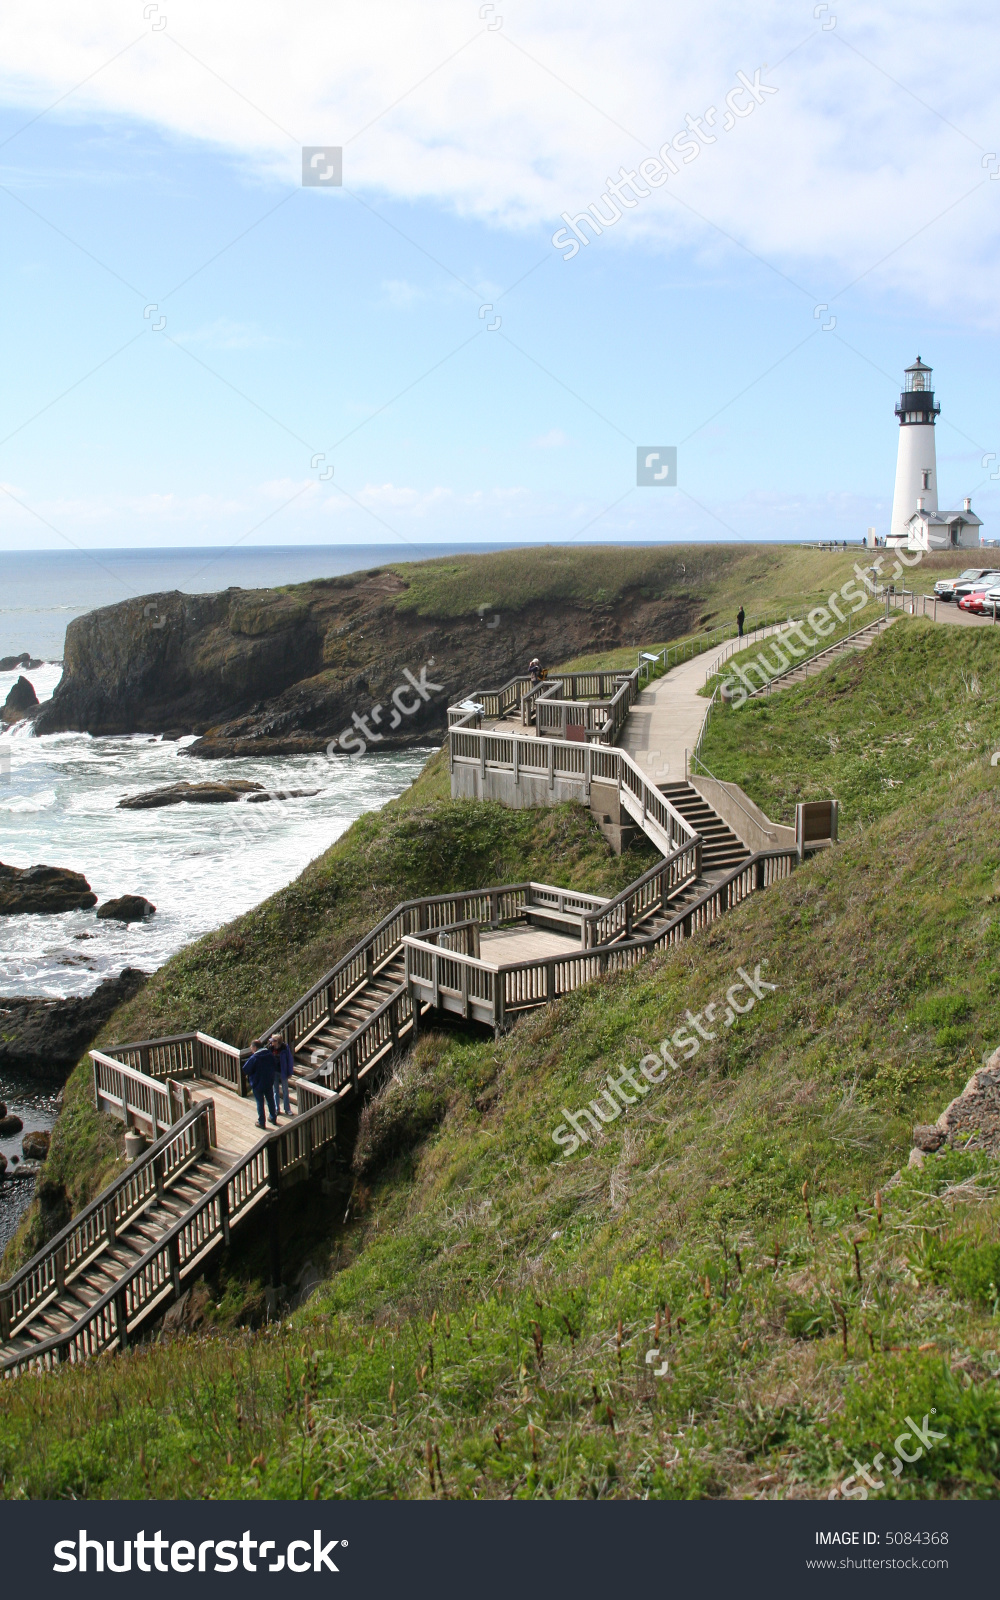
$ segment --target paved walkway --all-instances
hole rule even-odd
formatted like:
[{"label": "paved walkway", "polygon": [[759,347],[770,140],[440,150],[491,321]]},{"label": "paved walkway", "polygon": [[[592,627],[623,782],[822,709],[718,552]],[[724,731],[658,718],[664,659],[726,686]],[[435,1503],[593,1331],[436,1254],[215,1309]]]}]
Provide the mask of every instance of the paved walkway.
[{"label": "paved walkway", "polygon": [[[710,701],[699,693],[709,675],[734,652],[735,640],[729,641],[679,664],[641,693],[630,711],[619,744],[655,783],[683,781],[685,776],[685,750],[695,749]],[[769,628],[742,640],[742,648],[750,648],[755,641],[762,641],[777,629]]]}]

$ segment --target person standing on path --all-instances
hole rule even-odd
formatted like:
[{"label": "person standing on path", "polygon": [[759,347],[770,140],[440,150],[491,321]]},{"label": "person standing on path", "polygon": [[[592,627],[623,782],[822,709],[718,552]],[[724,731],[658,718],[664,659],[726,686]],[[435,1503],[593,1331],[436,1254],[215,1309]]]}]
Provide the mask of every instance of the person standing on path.
[{"label": "person standing on path", "polygon": [[275,1098],[278,1109],[283,1111],[286,1116],[291,1116],[288,1085],[294,1070],[294,1058],[291,1048],[279,1033],[271,1034],[269,1043],[270,1049],[275,1059]]},{"label": "person standing on path", "polygon": [[255,1040],[252,1047],[253,1053],[242,1066],[255,1098],[258,1116],[257,1124],[261,1129],[265,1129],[265,1104],[270,1114],[272,1124],[277,1127],[277,1111],[274,1094],[275,1058],[270,1048],[263,1048],[261,1040]]},{"label": "person standing on path", "polygon": [[745,612],[742,603],[736,617],[738,629],[738,636],[743,637],[745,617]]}]

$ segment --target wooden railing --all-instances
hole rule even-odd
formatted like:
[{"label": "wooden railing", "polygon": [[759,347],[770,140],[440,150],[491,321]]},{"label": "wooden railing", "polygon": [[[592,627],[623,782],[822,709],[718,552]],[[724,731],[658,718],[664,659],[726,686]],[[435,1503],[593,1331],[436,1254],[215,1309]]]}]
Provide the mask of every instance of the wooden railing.
[{"label": "wooden railing", "polygon": [[98,1050],[90,1050],[93,1066],[95,1106],[98,1110],[119,1117],[129,1129],[140,1123],[149,1125],[144,1128],[156,1141],[162,1131],[174,1125],[184,1114],[183,1096],[177,1093],[178,1083],[174,1080],[162,1080],[148,1076],[118,1059]]},{"label": "wooden railing", "polygon": [[[276,1192],[283,1177],[310,1163],[313,1156],[336,1136],[336,1107],[334,1098],[317,1085],[302,1085],[305,1098],[316,1102],[284,1127],[265,1136],[241,1161],[206,1191],[93,1306],[69,1328],[0,1363],[0,1372],[11,1377],[32,1370],[49,1370],[66,1363],[79,1363],[109,1347],[125,1348],[139,1324],[181,1293],[183,1279],[200,1268],[209,1252],[219,1244],[228,1244],[231,1230],[267,1192]],[[66,1267],[59,1264],[68,1239],[79,1229],[86,1248],[76,1265],[96,1253],[115,1233],[94,1231],[93,1218],[106,1219],[116,1205],[121,1183],[135,1182],[138,1170],[144,1173],[192,1129],[206,1127],[214,1108],[200,1106],[121,1180],[103,1195],[9,1283],[0,1286],[0,1314],[4,1338],[9,1338],[47,1298],[55,1298],[65,1283]],[[144,1189],[141,1201],[127,1216],[151,1201],[157,1189]],[[199,1144],[186,1159],[191,1160],[203,1147]],[[214,1144],[214,1128],[207,1134]]]},{"label": "wooden railing", "polygon": [[651,915],[666,909],[673,898],[700,876],[702,844],[699,837],[692,843],[681,846],[668,857],[661,860],[598,911],[590,913],[583,919],[583,945],[589,949],[608,944],[623,936],[631,937],[634,928]]},{"label": "wooden railing", "polygon": [[193,1109],[54,1237],[47,1246],[0,1288],[0,1339],[6,1341],[49,1301],[62,1293],[67,1281],[101,1250],[112,1244],[123,1227],[154,1201],[195,1160],[215,1143],[214,1104],[209,1101]]},{"label": "wooden railing", "polygon": [[399,904],[262,1034],[264,1038],[278,1032],[296,1051],[302,1049],[313,1035],[334,1018],[337,1012],[398,954],[404,937],[470,920],[496,927],[519,916],[531,891],[548,887],[524,883],[495,886],[470,892],[419,898]]},{"label": "wooden railing", "polygon": [[441,950],[408,935],[404,940],[406,984],[415,999],[503,1028],[510,1014],[549,1002],[605,974],[633,966],[655,948],[662,948],[686,940],[750,895],[791,874],[799,859],[796,849],[758,852],[750,856],[664,923],[655,933],[640,934],[576,953],[501,965]]},{"label": "wooden railing", "polygon": [[546,780],[550,789],[559,781],[579,790],[579,798],[589,804],[592,782],[608,783],[617,786],[621,803],[664,856],[670,854],[680,844],[694,840],[695,831],[624,750],[617,747],[519,736],[514,733],[452,728],[449,735],[451,769],[460,764],[477,766],[482,780],[488,771],[509,773],[516,786],[523,776]]},{"label": "wooden railing", "polygon": [[108,1046],[104,1055],[142,1075],[144,1079],[181,1080],[202,1076],[222,1083],[242,1096],[247,1094],[247,1087],[240,1067],[241,1053],[239,1049],[204,1033],[197,1031],[165,1038]]}]

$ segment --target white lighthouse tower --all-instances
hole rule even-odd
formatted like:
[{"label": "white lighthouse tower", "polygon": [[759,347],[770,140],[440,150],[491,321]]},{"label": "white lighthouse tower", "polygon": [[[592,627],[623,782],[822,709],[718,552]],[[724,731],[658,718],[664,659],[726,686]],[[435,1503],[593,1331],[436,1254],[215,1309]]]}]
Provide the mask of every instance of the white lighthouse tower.
[{"label": "white lighthouse tower", "polygon": [[923,364],[918,354],[916,362],[906,369],[904,388],[895,412],[900,422],[897,464],[890,531],[887,543],[907,545],[910,519],[918,509],[933,513],[938,511],[935,420],[941,409],[935,402],[932,386],[932,369]]}]

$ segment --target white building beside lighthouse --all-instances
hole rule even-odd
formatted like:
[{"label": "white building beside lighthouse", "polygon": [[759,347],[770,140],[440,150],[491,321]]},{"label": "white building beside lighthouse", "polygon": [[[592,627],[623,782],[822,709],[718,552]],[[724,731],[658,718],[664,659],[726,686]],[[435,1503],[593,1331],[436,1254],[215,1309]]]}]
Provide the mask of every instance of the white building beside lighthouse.
[{"label": "white building beside lighthouse", "polygon": [[900,423],[897,463],[890,530],[886,545],[928,552],[952,548],[978,548],[982,521],[971,510],[971,501],[967,498],[961,511],[939,512],[938,504],[935,421],[940,411],[932,387],[932,369],[923,363],[918,355],[916,362],[906,369],[904,387],[895,411]]}]

